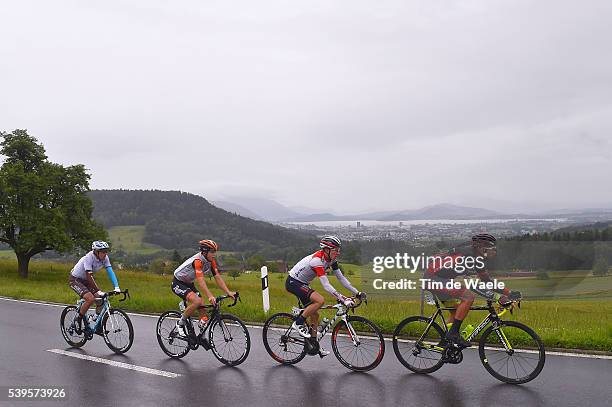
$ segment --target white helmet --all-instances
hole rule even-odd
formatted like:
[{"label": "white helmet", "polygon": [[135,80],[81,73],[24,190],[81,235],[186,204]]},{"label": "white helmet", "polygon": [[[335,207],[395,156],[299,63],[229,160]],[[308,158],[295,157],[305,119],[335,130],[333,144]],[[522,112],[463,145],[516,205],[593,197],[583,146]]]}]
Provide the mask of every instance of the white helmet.
[{"label": "white helmet", "polygon": [[341,246],[341,241],[338,237],[329,235],[331,236],[325,236],[321,238],[320,243],[320,247],[322,248],[339,249]]},{"label": "white helmet", "polygon": [[94,241],[92,244],[92,250],[104,251],[108,251],[110,248],[109,244],[107,242],[103,241]]}]

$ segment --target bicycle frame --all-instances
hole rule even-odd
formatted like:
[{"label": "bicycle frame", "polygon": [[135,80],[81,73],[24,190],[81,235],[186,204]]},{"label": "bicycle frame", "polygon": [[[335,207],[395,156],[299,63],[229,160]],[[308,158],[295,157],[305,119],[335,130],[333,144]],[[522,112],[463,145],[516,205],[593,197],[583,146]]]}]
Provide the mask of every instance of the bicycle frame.
[{"label": "bicycle frame", "polygon": [[[331,319],[320,333],[317,331],[316,341],[319,342],[322,340],[330,329],[330,327],[334,327],[338,318],[341,318],[347,326],[349,334],[354,345],[357,346],[361,343],[358,335],[348,320],[347,316],[349,309],[342,304],[339,303],[334,305],[328,305],[320,308],[320,310],[331,310],[335,308],[336,312],[333,318]],[[294,314],[301,315],[304,311],[305,308],[293,307]],[[285,334],[288,335],[292,328],[290,326]],[[355,307],[355,308],[361,304],[361,302]]]},{"label": "bicycle frame", "polygon": [[[92,331],[96,331],[98,329],[102,322],[104,314],[108,314],[110,318],[110,312],[111,306],[107,296],[101,300],[103,300],[103,307],[101,312],[97,316],[94,322],[93,327],[85,317],[83,320]],[[80,299],[76,305],[78,311],[82,305],[85,301],[84,299]]]},{"label": "bicycle frame", "polygon": [[[110,311],[112,308],[109,299],[110,296],[117,294],[122,294],[124,298],[118,301],[123,301],[129,297],[129,293],[127,289],[125,291],[114,293],[116,292],[110,292],[101,297],[96,298],[96,301],[101,300],[103,301],[102,307],[102,311],[98,314],[94,322],[93,327],[84,317],[84,322],[86,323],[90,330],[94,332],[101,326],[103,319],[104,315],[107,314],[112,325],[114,322],[110,315]],[[77,314],[85,300],[81,299],[76,303],[77,310]],[[111,330],[115,330],[115,327],[111,325]]]},{"label": "bicycle frame", "polygon": [[[200,345],[205,334],[208,329],[213,325],[215,321],[220,321],[219,325],[223,332],[224,338],[231,337],[231,334],[223,322],[220,316],[221,312],[220,313],[221,302],[226,299],[232,297],[228,296],[220,296],[216,298],[216,305],[206,305],[200,306],[198,310],[201,316],[202,311],[206,312],[209,308],[213,310],[210,312],[208,321],[204,328],[200,328],[200,331],[197,335],[195,332],[195,328],[193,322],[191,318],[189,318],[189,323],[193,329],[193,334],[197,340],[195,345]],[[228,306],[229,307],[235,306],[240,297],[238,293],[237,293],[233,303]],[[183,304],[186,306],[187,304],[185,300],[183,300]]]},{"label": "bicycle frame", "polygon": [[[491,300],[487,300],[487,306],[482,306],[470,307],[470,310],[475,310],[488,311],[489,313],[465,340],[469,342],[473,341],[481,331],[485,329],[489,323],[493,324],[494,328],[498,328],[500,321],[500,316],[503,316],[510,308],[505,308],[499,313],[497,313]],[[441,307],[437,298],[434,298],[435,300],[436,311],[431,318],[425,330],[418,341],[421,343],[429,331],[432,325],[439,316],[443,323],[442,326],[445,332],[448,332],[447,324],[442,311],[452,311],[456,309],[455,307]],[[496,329],[496,333],[507,352],[514,350],[502,330]],[[445,347],[423,343],[423,347],[429,350],[436,351],[444,351]]]}]

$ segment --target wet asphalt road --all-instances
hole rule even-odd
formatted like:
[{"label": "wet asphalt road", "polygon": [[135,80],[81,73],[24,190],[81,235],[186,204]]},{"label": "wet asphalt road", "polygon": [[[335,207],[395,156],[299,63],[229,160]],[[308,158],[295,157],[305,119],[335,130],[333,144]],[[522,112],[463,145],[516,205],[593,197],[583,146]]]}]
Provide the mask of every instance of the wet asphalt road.
[{"label": "wet asphalt road", "polygon": [[[308,357],[295,366],[281,366],[271,359],[264,349],[259,328],[249,328],[252,342],[250,356],[239,368],[224,367],[211,353],[200,349],[179,360],[169,359],[160,349],[155,336],[156,318],[130,315],[135,329],[135,343],[127,355],[116,355],[109,350],[101,337],[96,336],[81,349],[71,349],[63,340],[59,328],[60,307],[9,301],[0,298],[0,390],[0,405],[68,406],[94,405],[101,406],[156,406],[161,405],[210,406],[390,406],[604,406],[612,404],[612,360],[592,359],[548,355],[543,372],[532,382],[519,386],[503,384],[488,374],[482,366],[474,350],[466,350],[464,361],[459,365],[447,365],[432,375],[419,375],[409,372],[396,360],[390,342],[386,342],[386,354],[382,363],[370,373],[352,373],[342,366],[332,354],[322,360],[317,357]],[[7,386],[64,387],[69,399],[58,401],[7,401]],[[177,378],[163,377],[48,352],[49,349],[58,349],[180,374]]]}]

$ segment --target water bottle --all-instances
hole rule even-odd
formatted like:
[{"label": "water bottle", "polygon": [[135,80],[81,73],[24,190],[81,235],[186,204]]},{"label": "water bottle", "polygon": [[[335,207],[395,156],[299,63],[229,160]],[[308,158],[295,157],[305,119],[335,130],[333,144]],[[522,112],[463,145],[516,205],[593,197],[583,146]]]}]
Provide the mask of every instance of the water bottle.
[{"label": "water bottle", "polygon": [[300,314],[301,310],[300,308],[294,306],[293,308],[292,306],[292,314],[296,316],[298,316]]},{"label": "water bottle", "polygon": [[323,332],[329,323],[330,321],[328,318],[324,317],[319,326],[318,329],[319,332]]},{"label": "water bottle", "polygon": [[203,315],[199,318],[198,325],[198,326],[200,330],[204,330],[207,324],[209,319],[207,315]]},{"label": "water bottle", "polygon": [[471,335],[475,328],[474,327],[472,324],[468,324],[465,328],[465,329],[461,331],[462,336],[465,340],[467,338]]},{"label": "water bottle", "polygon": [[95,321],[95,314],[91,312],[89,312],[87,313],[87,317],[85,320],[85,327],[86,327],[90,328],[93,324]]},{"label": "water bottle", "polygon": [[185,310],[185,306],[184,301],[180,301],[179,304],[179,308],[181,312],[184,312]]}]

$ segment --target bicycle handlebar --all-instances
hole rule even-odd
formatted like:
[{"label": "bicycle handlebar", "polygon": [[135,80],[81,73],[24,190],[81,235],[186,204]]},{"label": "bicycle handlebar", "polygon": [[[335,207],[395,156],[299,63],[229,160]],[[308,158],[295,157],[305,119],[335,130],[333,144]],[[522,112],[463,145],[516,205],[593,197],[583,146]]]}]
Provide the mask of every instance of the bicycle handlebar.
[{"label": "bicycle handlebar", "polygon": [[216,308],[220,307],[221,302],[229,298],[233,298],[234,300],[232,304],[228,305],[228,307],[232,307],[236,305],[236,304],[239,300],[241,301],[239,294],[239,292],[236,292],[235,296],[233,297],[229,295],[218,296],[214,298],[216,303],[215,305],[205,305],[200,308]]},{"label": "bicycle handlebar", "polygon": [[119,300],[120,302],[124,301],[128,298],[131,298],[129,294],[129,290],[127,289],[123,290],[125,291],[114,291],[104,292],[104,295],[101,297],[99,298],[103,299],[116,295],[123,295],[123,298]]},{"label": "bicycle handlebar", "polygon": [[[353,300],[354,305],[350,306],[346,307],[348,306],[344,305],[344,302],[339,299],[337,299],[337,304],[341,305],[346,308],[348,309],[346,310],[352,309],[353,311],[360,306],[364,302],[367,304],[367,301],[364,301],[359,298],[354,296],[349,298]],[[322,309],[337,308],[337,307],[332,305],[332,306],[323,307]]]},{"label": "bicycle handlebar", "polygon": [[233,303],[229,305],[228,306],[228,307],[232,307],[236,305],[236,304],[240,299],[239,292],[236,292],[234,296],[233,297],[229,295],[221,296],[220,296],[216,298],[218,304],[219,303],[228,298],[233,298]]}]

